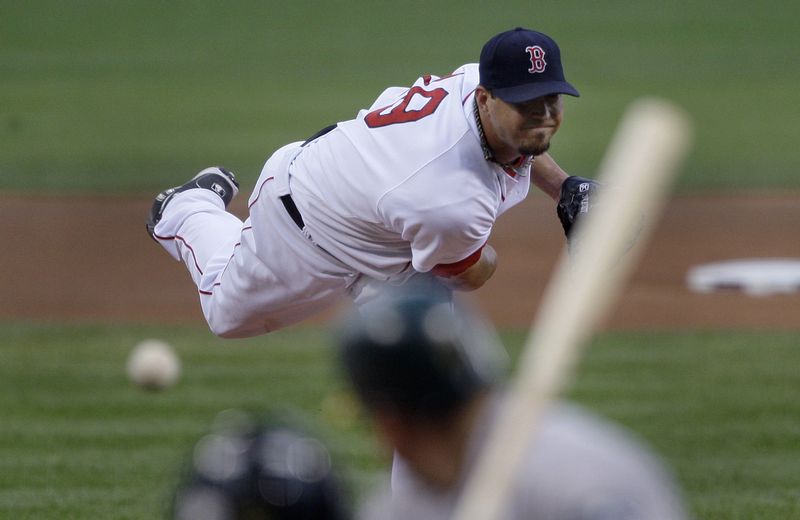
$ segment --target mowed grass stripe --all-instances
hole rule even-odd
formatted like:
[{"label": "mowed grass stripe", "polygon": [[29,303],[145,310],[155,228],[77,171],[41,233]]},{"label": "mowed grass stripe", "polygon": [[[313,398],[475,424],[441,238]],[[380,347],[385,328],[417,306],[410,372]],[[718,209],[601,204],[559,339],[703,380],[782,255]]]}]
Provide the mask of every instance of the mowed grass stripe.
[{"label": "mowed grass stripe", "polygon": [[[209,164],[224,164],[239,172],[244,187],[253,183],[267,155],[285,143],[304,138],[333,121],[348,119],[367,106],[389,85],[407,85],[422,74],[446,74],[460,64],[477,60],[483,42],[495,33],[518,25],[531,26],[554,36],[562,48],[567,76],[582,91],[580,100],[566,99],[567,116],[552,151],[563,167],[572,174],[592,176],[625,105],[640,95],[663,95],[686,107],[696,121],[697,138],[679,185],[687,189],[796,188],[800,158],[793,148],[799,99],[795,25],[800,9],[798,2],[729,0],[722,9],[719,3],[682,0],[657,4],[626,1],[591,3],[575,0],[548,3],[506,0],[500,10],[492,3],[442,0],[432,9],[378,2],[214,2],[198,0],[189,4],[154,2],[116,3],[39,0],[33,4],[4,2],[0,28],[4,43],[0,49],[0,141],[5,144],[0,160],[0,188],[58,192],[148,193],[164,188],[164,178],[178,179]],[[445,30],[457,19],[459,31]]]},{"label": "mowed grass stripe", "polygon": [[796,333],[758,332],[682,333],[605,335],[591,347],[582,363],[572,391],[575,398],[628,426],[658,449],[680,478],[698,518],[797,518],[800,490],[800,401],[796,398],[800,384],[800,344]]}]

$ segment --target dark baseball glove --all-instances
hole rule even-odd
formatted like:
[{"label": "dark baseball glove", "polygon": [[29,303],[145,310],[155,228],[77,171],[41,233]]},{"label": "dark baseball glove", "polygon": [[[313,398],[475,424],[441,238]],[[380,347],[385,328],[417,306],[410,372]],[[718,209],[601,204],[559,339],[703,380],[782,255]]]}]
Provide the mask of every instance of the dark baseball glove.
[{"label": "dark baseball glove", "polygon": [[558,217],[561,223],[568,241],[570,238],[575,224],[583,219],[586,214],[590,211],[595,199],[597,190],[601,185],[595,181],[577,176],[570,176],[563,183],[561,187],[559,200],[556,208]]}]

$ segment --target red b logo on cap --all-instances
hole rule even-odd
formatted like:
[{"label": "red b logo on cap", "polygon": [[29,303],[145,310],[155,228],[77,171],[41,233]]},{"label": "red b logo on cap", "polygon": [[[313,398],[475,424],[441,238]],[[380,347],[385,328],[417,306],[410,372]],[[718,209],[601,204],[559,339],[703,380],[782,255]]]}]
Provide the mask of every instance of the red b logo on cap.
[{"label": "red b logo on cap", "polygon": [[541,73],[545,71],[546,66],[546,62],[544,58],[546,52],[539,46],[530,46],[525,49],[529,54],[531,63],[531,67],[528,69],[529,73]]}]

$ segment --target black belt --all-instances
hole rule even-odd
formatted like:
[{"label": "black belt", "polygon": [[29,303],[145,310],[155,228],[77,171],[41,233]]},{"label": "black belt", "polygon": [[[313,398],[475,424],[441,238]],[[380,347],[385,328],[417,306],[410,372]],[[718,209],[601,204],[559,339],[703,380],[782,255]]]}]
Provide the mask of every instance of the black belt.
[{"label": "black belt", "polygon": [[303,230],[305,226],[303,219],[292,198],[290,194],[279,197],[285,208],[287,212],[298,227]]},{"label": "black belt", "polygon": [[[305,226],[302,216],[292,198],[290,194],[279,197],[287,212],[298,227],[303,230]],[[320,130],[306,140],[302,146],[304,146],[316,139],[326,134],[336,128],[338,124],[332,124]]]},{"label": "black belt", "polygon": [[304,146],[324,135],[335,129],[339,125],[336,123],[330,125],[323,128],[314,134],[305,141],[302,146]]}]

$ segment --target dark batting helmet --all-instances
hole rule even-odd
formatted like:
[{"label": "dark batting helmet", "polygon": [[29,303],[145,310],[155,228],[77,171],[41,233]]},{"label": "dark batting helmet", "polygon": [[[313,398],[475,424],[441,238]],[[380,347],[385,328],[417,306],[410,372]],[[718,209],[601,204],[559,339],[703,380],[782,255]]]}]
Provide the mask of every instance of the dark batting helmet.
[{"label": "dark batting helmet", "polygon": [[505,353],[492,328],[477,315],[458,303],[439,294],[413,286],[386,292],[349,316],[342,327],[339,339],[341,360],[345,371],[360,399],[371,409],[389,408],[407,413],[435,417],[453,411],[462,403],[497,380],[505,365]]},{"label": "dark batting helmet", "polygon": [[344,488],[333,470],[329,453],[318,439],[296,425],[296,421],[274,416],[256,423],[252,415],[232,409],[219,415],[211,432],[199,440],[194,448],[190,466],[174,497],[171,517],[175,520],[342,520],[350,518],[348,502],[343,493]]}]

